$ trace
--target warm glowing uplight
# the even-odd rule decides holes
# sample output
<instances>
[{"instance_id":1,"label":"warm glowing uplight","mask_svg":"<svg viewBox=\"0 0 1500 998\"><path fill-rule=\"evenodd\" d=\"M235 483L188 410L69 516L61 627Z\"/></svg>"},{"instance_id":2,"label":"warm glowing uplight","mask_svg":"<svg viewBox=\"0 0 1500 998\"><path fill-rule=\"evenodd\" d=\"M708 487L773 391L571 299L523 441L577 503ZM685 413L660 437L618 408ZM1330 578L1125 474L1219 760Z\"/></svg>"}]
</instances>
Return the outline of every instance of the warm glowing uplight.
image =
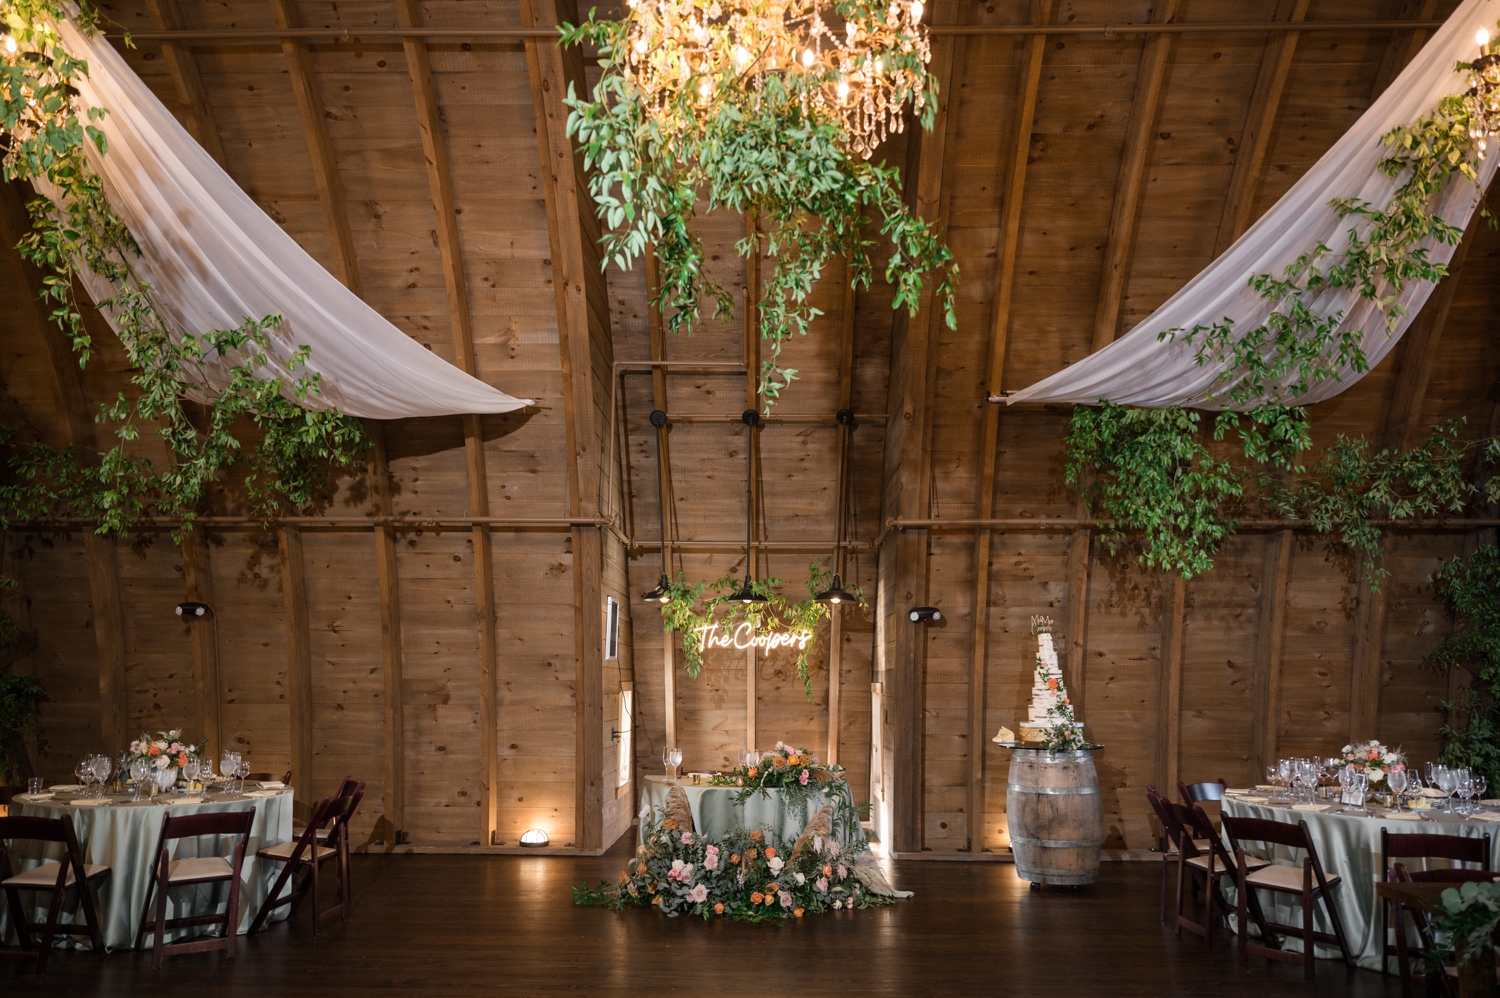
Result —
<instances>
[{"instance_id":1,"label":"warm glowing uplight","mask_svg":"<svg viewBox=\"0 0 1500 998\"><path fill-rule=\"evenodd\" d=\"M1476 32L1475 40L1477 45L1482 49L1487 46L1490 40L1490 34L1486 29L1482 28Z\"/></svg>"},{"instance_id":2,"label":"warm glowing uplight","mask_svg":"<svg viewBox=\"0 0 1500 998\"><path fill-rule=\"evenodd\" d=\"M520 838L520 845L524 847L544 847L548 845L550 840L546 831L538 828L533 828L523 833Z\"/></svg>"},{"instance_id":3,"label":"warm glowing uplight","mask_svg":"<svg viewBox=\"0 0 1500 998\"><path fill-rule=\"evenodd\" d=\"M4 36L4 49L7 55L15 55L18 49L18 46L14 36L8 34Z\"/></svg>"}]
</instances>

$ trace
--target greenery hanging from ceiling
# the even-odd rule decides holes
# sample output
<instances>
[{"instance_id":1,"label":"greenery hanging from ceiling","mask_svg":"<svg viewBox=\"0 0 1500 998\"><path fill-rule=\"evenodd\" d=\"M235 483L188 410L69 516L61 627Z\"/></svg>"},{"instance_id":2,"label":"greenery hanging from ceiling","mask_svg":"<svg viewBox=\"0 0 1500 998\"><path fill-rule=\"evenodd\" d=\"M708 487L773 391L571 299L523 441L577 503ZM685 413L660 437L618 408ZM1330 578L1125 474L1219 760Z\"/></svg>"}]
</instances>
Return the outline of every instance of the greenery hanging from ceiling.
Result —
<instances>
[{"instance_id":1,"label":"greenery hanging from ceiling","mask_svg":"<svg viewBox=\"0 0 1500 998\"><path fill-rule=\"evenodd\" d=\"M111 208L102 180L89 164L89 155L108 155L106 136L98 126L108 109L82 106L74 84L89 68L67 52L53 24L67 17L86 34L97 30L97 12L85 1L75 13L57 0L0 0L0 13L10 30L0 54L0 124L8 138L3 161L4 179L30 181L45 192L27 204L32 226L18 250L45 273L43 295L83 367L94 354L76 284L83 267L113 285L114 296L94 304L111 318L132 369L133 395L121 394L98 412L98 421L114 423L115 445L97 454L82 440L65 449L4 437L11 476L0 489L0 527L19 522L76 517L101 532L124 533L146 516L159 516L189 530L210 484L230 468L243 467L246 496L253 512L268 517L289 508L302 508L330 492L337 473L357 467L369 443L360 423L332 408L308 409L319 394L319 374L261 377L281 316L247 317L239 328L194 334L171 328L133 267L140 251L124 223ZM171 463L160 468L138 443L145 425L165 443ZM305 368L309 349L303 346L281 362L293 373ZM221 366L213 385L204 373L209 361ZM189 413L189 398L203 403L196 419Z\"/></svg>"},{"instance_id":2,"label":"greenery hanging from ceiling","mask_svg":"<svg viewBox=\"0 0 1500 998\"><path fill-rule=\"evenodd\" d=\"M1449 718L1441 732L1445 743L1443 761L1450 765L1467 767L1485 776L1491 788L1500 787L1500 548L1491 540L1466 557L1447 560L1433 576L1436 592L1456 624L1454 631L1428 657L1427 662L1444 673L1460 668L1470 681L1460 688L1455 699L1442 705Z\"/></svg>"},{"instance_id":3,"label":"greenery hanging from ceiling","mask_svg":"<svg viewBox=\"0 0 1500 998\"><path fill-rule=\"evenodd\" d=\"M1379 565L1381 531L1370 520L1457 512L1477 490L1464 474L1465 457L1479 450L1491 461L1500 460L1497 440L1460 441L1457 422L1436 428L1423 444L1406 451L1374 450L1367 441L1339 437L1309 471L1298 459L1311 447L1309 416L1296 402L1315 386L1369 370L1362 329L1344 327L1345 311L1320 312L1315 299L1329 289L1354 289L1383 316L1387 335L1406 317L1399 296L1411 282L1441 282L1449 268L1430 259L1428 245L1456 245L1464 233L1431 212L1432 199L1460 178L1476 184L1487 126L1471 118L1472 101L1461 94L1442 98L1428 116L1388 132L1379 168L1390 178L1405 178L1383 207L1352 197L1329 202L1341 218L1351 220L1347 245L1336 253L1320 241L1278 276L1253 274L1248 282L1273 308L1263 323L1240 333L1228 318L1214 324L1165 330L1158 338L1193 343L1198 364L1224 367L1216 383L1226 407L1213 421L1212 443L1236 431L1243 459L1207 441L1199 412L1184 408L1138 409L1108 403L1075 409L1067 442L1067 480L1079 489L1099 521L1109 550L1117 550L1125 531L1142 531L1140 562L1190 577L1210 569L1219 545L1248 508L1312 522L1314 528L1364 556L1366 581L1377 590L1386 572ZM1458 65L1483 87L1479 62ZM1493 227L1495 220L1482 203L1480 210Z\"/></svg>"},{"instance_id":4,"label":"greenery hanging from ceiling","mask_svg":"<svg viewBox=\"0 0 1500 998\"><path fill-rule=\"evenodd\" d=\"M666 630L680 634L687 675L696 679L701 669L706 648L705 633L717 627L719 633L730 635L740 624L748 624L754 633L781 632L806 638L797 643L796 673L803 683L805 696L810 703L814 698L811 681L810 656L818 623L831 612L831 607L812 598L828 588L833 574L814 561L810 563L806 585L808 599L791 601L777 590L785 581L776 577L750 582L749 589L766 600L762 603L744 603L730 597L744 587L742 581L726 574L713 582L687 583L683 576L668 581L668 599L662 605L662 618ZM865 605L862 589L851 585L850 590L860 607ZM713 595L699 604L705 591L712 591Z\"/></svg>"},{"instance_id":5,"label":"greenery hanging from ceiling","mask_svg":"<svg viewBox=\"0 0 1500 998\"><path fill-rule=\"evenodd\" d=\"M750 25L780 26L790 7L775 0L740 0L733 4L692 0L690 18L680 27L694 35L688 52L667 68L670 86L654 90L642 67L670 38L631 35L641 9L621 20L590 20L561 29L564 44L598 46L603 73L589 101L570 91L568 133L580 142L598 215L607 229L602 241L604 261L628 269L638 255L655 251L661 281L653 299L673 333L691 333L705 297L714 302L716 318L731 318L735 302L730 292L704 275L706 257L701 238L692 231L699 209L739 211L758 219L756 233L739 241L736 250L747 260L766 252L775 261L760 302L760 334L771 347L760 372L759 389L769 409L798 372L780 365L780 352L791 335L805 335L819 311L810 301L813 287L836 256L848 260L847 280L868 289L873 271L871 214L880 217L880 233L892 246L884 277L896 288L892 306L915 312L930 282L932 307L940 308L949 327L955 328L954 291L958 270L937 226L919 217L904 200L899 169L861 159L862 138L849 121L847 89L856 74L825 55L820 39L817 62L810 47L799 64L794 51L778 61L774 47L746 48ZM849 38L878 38L868 57L879 60L880 75L915 81L895 95L895 111L909 98L930 130L936 113L936 82L926 70L919 46L891 25L922 9L921 3L897 6L869 0L840 0L830 5L850 25ZM905 119L887 107L881 126L898 131Z\"/></svg>"}]
</instances>

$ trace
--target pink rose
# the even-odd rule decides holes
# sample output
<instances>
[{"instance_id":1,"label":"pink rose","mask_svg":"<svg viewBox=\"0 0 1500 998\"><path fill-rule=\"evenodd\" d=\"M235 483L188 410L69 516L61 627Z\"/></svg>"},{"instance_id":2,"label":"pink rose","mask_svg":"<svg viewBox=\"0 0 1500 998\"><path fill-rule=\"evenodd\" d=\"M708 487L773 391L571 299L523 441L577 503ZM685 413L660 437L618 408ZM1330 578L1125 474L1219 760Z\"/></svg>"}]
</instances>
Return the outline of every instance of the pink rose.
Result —
<instances>
[{"instance_id":1,"label":"pink rose","mask_svg":"<svg viewBox=\"0 0 1500 998\"><path fill-rule=\"evenodd\" d=\"M815 888L820 892L827 892L828 888L828 881L826 877L820 877L815 882Z\"/></svg>"},{"instance_id":2,"label":"pink rose","mask_svg":"<svg viewBox=\"0 0 1500 998\"><path fill-rule=\"evenodd\" d=\"M684 845L693 845L693 834L689 831L682 832L680 841Z\"/></svg>"},{"instance_id":3,"label":"pink rose","mask_svg":"<svg viewBox=\"0 0 1500 998\"><path fill-rule=\"evenodd\" d=\"M687 892L686 897L687 900L694 903L702 903L706 901L708 897L708 890L706 885L700 883L696 885Z\"/></svg>"},{"instance_id":4,"label":"pink rose","mask_svg":"<svg viewBox=\"0 0 1500 998\"><path fill-rule=\"evenodd\" d=\"M713 845L709 845L706 849L703 864L705 869L712 871L718 869L719 855L719 851L717 847Z\"/></svg>"},{"instance_id":5,"label":"pink rose","mask_svg":"<svg viewBox=\"0 0 1500 998\"><path fill-rule=\"evenodd\" d=\"M801 785L807 785L809 778L809 772L805 769L800 772L799 781Z\"/></svg>"},{"instance_id":6,"label":"pink rose","mask_svg":"<svg viewBox=\"0 0 1500 998\"><path fill-rule=\"evenodd\" d=\"M839 880L845 879L847 875L847 869L843 864L839 864L836 869L837 875Z\"/></svg>"},{"instance_id":7,"label":"pink rose","mask_svg":"<svg viewBox=\"0 0 1500 998\"><path fill-rule=\"evenodd\" d=\"M789 909L793 906L793 900L791 894L785 891L781 891L778 896L779 902L782 908Z\"/></svg>"}]
</instances>

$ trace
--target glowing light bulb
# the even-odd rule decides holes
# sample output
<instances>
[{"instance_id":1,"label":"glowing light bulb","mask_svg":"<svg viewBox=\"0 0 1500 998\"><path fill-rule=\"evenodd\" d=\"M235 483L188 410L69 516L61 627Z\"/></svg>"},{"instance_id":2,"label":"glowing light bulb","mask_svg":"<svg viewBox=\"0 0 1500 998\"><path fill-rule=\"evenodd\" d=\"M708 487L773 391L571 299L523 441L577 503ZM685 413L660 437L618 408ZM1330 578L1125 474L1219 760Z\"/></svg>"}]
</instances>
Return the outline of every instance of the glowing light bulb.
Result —
<instances>
[{"instance_id":1,"label":"glowing light bulb","mask_svg":"<svg viewBox=\"0 0 1500 998\"><path fill-rule=\"evenodd\" d=\"M733 51L733 59L737 67L742 69L749 62L751 57L749 51L742 46L737 45Z\"/></svg>"},{"instance_id":2,"label":"glowing light bulb","mask_svg":"<svg viewBox=\"0 0 1500 998\"><path fill-rule=\"evenodd\" d=\"M7 34L4 39L4 49L7 54L14 54L18 51L18 46L14 36Z\"/></svg>"},{"instance_id":3,"label":"glowing light bulb","mask_svg":"<svg viewBox=\"0 0 1500 998\"><path fill-rule=\"evenodd\" d=\"M648 43L645 37L638 37L634 43L634 49L637 54L645 54L648 48Z\"/></svg>"},{"instance_id":4,"label":"glowing light bulb","mask_svg":"<svg viewBox=\"0 0 1500 998\"><path fill-rule=\"evenodd\" d=\"M805 68L810 68L813 64L815 57L811 49L805 49L802 55L802 63Z\"/></svg>"},{"instance_id":5,"label":"glowing light bulb","mask_svg":"<svg viewBox=\"0 0 1500 998\"><path fill-rule=\"evenodd\" d=\"M699 81L698 92L700 96L705 99L709 97L712 92L712 83L709 78L705 77Z\"/></svg>"},{"instance_id":6,"label":"glowing light bulb","mask_svg":"<svg viewBox=\"0 0 1500 998\"><path fill-rule=\"evenodd\" d=\"M912 0L910 7L910 14L913 22L920 22L924 10L924 6L921 0Z\"/></svg>"},{"instance_id":7,"label":"glowing light bulb","mask_svg":"<svg viewBox=\"0 0 1500 998\"><path fill-rule=\"evenodd\" d=\"M846 32L850 40L853 40L858 31L858 25L852 20L846 23Z\"/></svg>"},{"instance_id":8,"label":"glowing light bulb","mask_svg":"<svg viewBox=\"0 0 1500 998\"><path fill-rule=\"evenodd\" d=\"M1490 34L1486 29L1480 28L1476 33L1475 38L1476 44L1483 48L1490 42Z\"/></svg>"},{"instance_id":9,"label":"glowing light bulb","mask_svg":"<svg viewBox=\"0 0 1500 998\"><path fill-rule=\"evenodd\" d=\"M840 100L846 99L848 97L850 90L849 84L845 81L841 80L836 87L837 94Z\"/></svg>"}]
</instances>

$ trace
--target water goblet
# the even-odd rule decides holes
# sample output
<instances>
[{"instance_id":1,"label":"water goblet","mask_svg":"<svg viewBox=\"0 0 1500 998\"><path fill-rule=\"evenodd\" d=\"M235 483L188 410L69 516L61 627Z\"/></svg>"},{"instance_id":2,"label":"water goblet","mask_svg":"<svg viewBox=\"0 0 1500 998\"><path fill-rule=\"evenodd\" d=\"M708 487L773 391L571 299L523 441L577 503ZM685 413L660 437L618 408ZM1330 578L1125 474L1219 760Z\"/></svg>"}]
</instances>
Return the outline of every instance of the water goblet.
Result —
<instances>
[{"instance_id":1,"label":"water goblet","mask_svg":"<svg viewBox=\"0 0 1500 998\"><path fill-rule=\"evenodd\" d=\"M98 784L97 796L103 798L106 794L106 788L108 780L113 768L113 760L108 754L99 754L94 757L91 763L91 770Z\"/></svg>"},{"instance_id":2,"label":"water goblet","mask_svg":"<svg viewBox=\"0 0 1500 998\"><path fill-rule=\"evenodd\" d=\"M75 778L80 786L77 796L86 797L92 777L90 761L86 758L81 760L75 765L74 772Z\"/></svg>"},{"instance_id":3,"label":"water goblet","mask_svg":"<svg viewBox=\"0 0 1500 998\"><path fill-rule=\"evenodd\" d=\"M1267 784L1274 789L1277 778L1277 767L1273 765L1266 767L1266 774Z\"/></svg>"},{"instance_id":4,"label":"water goblet","mask_svg":"<svg viewBox=\"0 0 1500 998\"><path fill-rule=\"evenodd\" d=\"M150 768L144 760L137 759L131 762L129 769L129 773L134 785L132 801L140 801L144 799L143 793L145 789L146 779Z\"/></svg>"},{"instance_id":5,"label":"water goblet","mask_svg":"<svg viewBox=\"0 0 1500 998\"><path fill-rule=\"evenodd\" d=\"M235 773L238 780L239 793L243 794L245 790L245 780L250 771L250 763L242 758L236 768Z\"/></svg>"},{"instance_id":6,"label":"water goblet","mask_svg":"<svg viewBox=\"0 0 1500 998\"><path fill-rule=\"evenodd\" d=\"M195 786L202 769L201 765L196 759L190 758L182 768L182 772L187 782L187 790L194 793L198 792L199 788Z\"/></svg>"},{"instance_id":7,"label":"water goblet","mask_svg":"<svg viewBox=\"0 0 1500 998\"><path fill-rule=\"evenodd\" d=\"M1477 773L1473 775L1473 792L1476 805L1476 809L1484 803L1483 799L1487 789L1487 783L1486 778L1482 775Z\"/></svg>"},{"instance_id":8,"label":"water goblet","mask_svg":"<svg viewBox=\"0 0 1500 998\"><path fill-rule=\"evenodd\" d=\"M1368 816L1369 813L1366 802L1366 798L1369 788L1368 776L1366 772L1358 771L1354 774L1353 794L1357 801L1357 811Z\"/></svg>"},{"instance_id":9,"label":"water goblet","mask_svg":"<svg viewBox=\"0 0 1500 998\"><path fill-rule=\"evenodd\" d=\"M1402 808L1402 793L1407 788L1408 775L1405 770L1392 770L1387 778L1392 794L1394 809L1399 813Z\"/></svg>"},{"instance_id":10,"label":"water goblet","mask_svg":"<svg viewBox=\"0 0 1500 998\"><path fill-rule=\"evenodd\" d=\"M1456 773L1446 767L1438 766L1434 769L1434 780L1437 787L1445 794L1443 806L1446 810L1451 804L1451 797L1456 787Z\"/></svg>"},{"instance_id":11,"label":"water goblet","mask_svg":"<svg viewBox=\"0 0 1500 998\"><path fill-rule=\"evenodd\" d=\"M1294 762L1290 759L1286 758L1279 760L1277 768L1278 784L1283 788L1282 797L1287 798L1291 796L1288 789L1291 785L1294 772Z\"/></svg>"},{"instance_id":12,"label":"water goblet","mask_svg":"<svg viewBox=\"0 0 1500 998\"><path fill-rule=\"evenodd\" d=\"M1458 795L1460 803L1459 812L1466 815L1472 813L1472 807L1469 799L1473 790L1473 774L1468 768L1459 768L1455 774L1455 790Z\"/></svg>"},{"instance_id":13,"label":"water goblet","mask_svg":"<svg viewBox=\"0 0 1500 998\"><path fill-rule=\"evenodd\" d=\"M233 781L234 774L240 762L240 754L227 750L222 753L220 761L220 772L226 782L226 792L234 792Z\"/></svg>"}]
</instances>

